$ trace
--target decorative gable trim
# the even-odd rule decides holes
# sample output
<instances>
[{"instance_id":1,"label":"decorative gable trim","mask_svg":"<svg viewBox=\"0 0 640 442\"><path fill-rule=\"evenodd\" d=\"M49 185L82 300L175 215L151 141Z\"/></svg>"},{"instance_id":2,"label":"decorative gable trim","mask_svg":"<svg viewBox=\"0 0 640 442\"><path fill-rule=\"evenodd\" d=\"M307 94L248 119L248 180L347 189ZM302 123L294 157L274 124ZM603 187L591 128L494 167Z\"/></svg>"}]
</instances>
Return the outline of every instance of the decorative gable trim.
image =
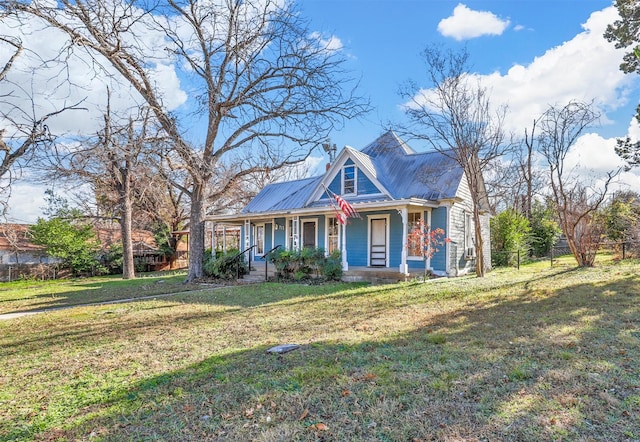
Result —
<instances>
[{"instance_id":1,"label":"decorative gable trim","mask_svg":"<svg viewBox=\"0 0 640 442\"><path fill-rule=\"evenodd\" d=\"M372 164L366 164L360 156L369 157L348 146L345 146L324 176L315 190L307 201L305 205L308 205L323 198L325 193L324 186L328 187L338 174L341 174L346 162L350 159L359 171L356 173L363 173L374 185L380 191L379 195L383 195L392 199L390 192L380 183L376 176L376 171Z\"/></svg>"}]
</instances>

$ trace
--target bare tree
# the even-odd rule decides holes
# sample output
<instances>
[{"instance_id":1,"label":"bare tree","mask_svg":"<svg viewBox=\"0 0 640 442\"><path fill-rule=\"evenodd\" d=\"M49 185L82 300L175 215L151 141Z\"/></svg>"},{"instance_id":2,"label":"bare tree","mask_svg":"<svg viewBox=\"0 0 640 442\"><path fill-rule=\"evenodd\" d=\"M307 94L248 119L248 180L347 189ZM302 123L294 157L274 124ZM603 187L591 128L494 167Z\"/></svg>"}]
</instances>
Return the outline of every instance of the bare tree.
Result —
<instances>
[{"instance_id":1,"label":"bare tree","mask_svg":"<svg viewBox=\"0 0 640 442\"><path fill-rule=\"evenodd\" d=\"M25 166L32 157L39 149L51 147L54 138L49 129L48 120L69 110L79 110L81 101L71 105L64 104L55 110L43 113L38 112L33 96L36 94L32 91L28 91L26 86L9 78L12 67L24 50L22 42L9 38L0 36L0 44L5 44L13 48L13 52L0 68L0 82L13 90L0 94L0 179L4 181L0 186L3 190L10 189L11 183L19 172L18 166ZM31 97L30 106L23 100L14 96L14 91L21 91L23 96ZM6 208L6 203L4 199L1 204Z\"/></svg>"},{"instance_id":2,"label":"bare tree","mask_svg":"<svg viewBox=\"0 0 640 442\"><path fill-rule=\"evenodd\" d=\"M123 279L135 278L135 270L132 237L134 197L133 182L142 183L140 165L147 163L152 156L153 148L160 138L153 131L151 112L146 108L142 108L139 115L129 116L126 122L120 124L112 112L108 93L107 108L103 116L104 124L102 130L91 139L84 140L80 146L55 154L53 166L49 175L90 184L97 191L103 194L112 193L116 195L111 214L119 223L123 249ZM143 192L142 188L138 184L138 192Z\"/></svg>"},{"instance_id":3,"label":"bare tree","mask_svg":"<svg viewBox=\"0 0 640 442\"><path fill-rule=\"evenodd\" d=\"M201 276L204 248L204 218L207 205L224 195L246 176L259 171L279 168L302 160L326 139L328 133L347 118L353 118L368 110L368 105L354 95L354 89L345 90L351 82L343 70L344 58L309 30L306 23L290 4L267 0L226 0L214 2L162 0L158 2L93 0L89 1L64 1L49 5L39 2L2 0L13 10L41 19L69 36L70 47L85 50L99 63L106 63L133 87L154 113L155 117L170 139L183 168L190 176L190 187L181 189L190 195L190 252L188 281ZM173 111L165 102L166 92L156 79L158 66L180 69L192 94L187 104L194 114ZM201 117L205 131L200 143L188 131L195 113ZM152 34L155 39L151 45L146 37Z\"/></svg>"},{"instance_id":4,"label":"bare tree","mask_svg":"<svg viewBox=\"0 0 640 442\"><path fill-rule=\"evenodd\" d=\"M469 53L465 50L456 53L433 46L422 51L427 69L427 78L431 84L431 89L426 91L419 88L416 83L411 82L400 93L409 100L406 111L411 123L405 130L413 137L427 141L434 149L451 158L464 170L473 204L473 216L475 233L476 275L482 278L490 265L484 254L481 215L489 210L486 190L482 174L490 164L502 156L507 148L502 127L506 109L501 107L497 112L492 111L488 91L477 82L469 72Z\"/></svg>"},{"instance_id":5,"label":"bare tree","mask_svg":"<svg viewBox=\"0 0 640 442\"><path fill-rule=\"evenodd\" d=\"M599 119L599 114L593 108L591 103L572 101L564 106L550 106L537 122L540 130L538 139L539 149L548 164L548 179L551 186L553 200L556 206L559 222L573 255L580 266L592 266L600 241L602 229L595 215L606 196L609 184L618 172L612 171L608 173L601 188L589 188L584 184L579 182L577 177L567 168L566 159L569 152L585 129L590 126Z\"/></svg>"}]
</instances>

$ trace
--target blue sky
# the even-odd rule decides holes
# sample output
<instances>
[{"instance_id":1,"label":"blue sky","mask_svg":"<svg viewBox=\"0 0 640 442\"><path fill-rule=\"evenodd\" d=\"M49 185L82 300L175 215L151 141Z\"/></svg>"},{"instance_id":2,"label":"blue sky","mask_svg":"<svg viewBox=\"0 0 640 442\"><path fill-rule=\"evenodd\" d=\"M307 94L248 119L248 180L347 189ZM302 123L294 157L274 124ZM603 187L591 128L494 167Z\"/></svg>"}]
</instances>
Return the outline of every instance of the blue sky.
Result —
<instances>
[{"instance_id":1,"label":"blue sky","mask_svg":"<svg viewBox=\"0 0 640 442\"><path fill-rule=\"evenodd\" d=\"M400 84L410 78L419 82L424 76L424 65L419 53L429 44L442 44L455 50L466 46L471 54L471 62L477 74L486 75L498 73L505 75L515 65L529 66L535 59L544 57L547 52L572 40L585 31L583 26L594 12L607 8L612 2L604 0L513 0L457 2L453 1L383 0L304 0L300 5L302 13L311 19L312 26L323 30L324 35L339 39L349 60L349 66L355 74L361 76L361 91L370 98L375 110L365 121L351 123L342 131L331 137L339 146L347 144L358 148L373 140L380 130L381 123L400 120L403 116L399 106L403 103L397 92ZM601 127L598 132L608 136L620 136L626 133L635 103L630 101L627 105L607 109L609 118L615 118L615 124ZM606 69L615 71L619 67L617 62ZM469 29L480 35L469 36ZM602 66L593 66L594 71Z\"/></svg>"},{"instance_id":2,"label":"blue sky","mask_svg":"<svg viewBox=\"0 0 640 442\"><path fill-rule=\"evenodd\" d=\"M342 51L353 76L360 78L360 93L369 98L374 111L365 118L348 122L343 129L330 135L337 148L347 145L360 149L377 137L389 123L403 121L402 100L397 90L404 81L411 79L426 88L423 62L419 53L429 44L440 44L452 49L468 48L474 73L491 92L492 104L510 106L505 128L519 136L550 104L564 105L571 100L593 100L602 113L601 124L589 130L576 144L567 159L572 172L595 183L609 171L622 166L614 152L615 138L628 135L640 140L640 128L632 121L636 106L640 100L639 79L636 75L624 75L618 70L623 51L617 50L602 37L606 25L614 21L618 15L609 0L488 0L484 1L404 0L302 0L297 3L300 13L310 21L310 29L321 37L332 49ZM32 222L40 215L45 187L22 181L13 187L9 216L11 221ZM178 106L186 100L187 88L181 85L172 65L166 64L156 73L166 90L165 100ZM29 42L37 49L55 51L60 37L49 33L44 29L29 36ZM104 103L104 84L90 84L82 91L87 103ZM621 174L617 186L640 191L640 170ZM57 121L62 130L78 127L79 115L70 113ZM309 161L316 171L323 171L326 160L319 151ZM90 131L99 120L82 117L83 128ZM76 78L86 77L86 65L81 63L71 69L78 69ZM418 151L427 147L411 145Z\"/></svg>"}]
</instances>

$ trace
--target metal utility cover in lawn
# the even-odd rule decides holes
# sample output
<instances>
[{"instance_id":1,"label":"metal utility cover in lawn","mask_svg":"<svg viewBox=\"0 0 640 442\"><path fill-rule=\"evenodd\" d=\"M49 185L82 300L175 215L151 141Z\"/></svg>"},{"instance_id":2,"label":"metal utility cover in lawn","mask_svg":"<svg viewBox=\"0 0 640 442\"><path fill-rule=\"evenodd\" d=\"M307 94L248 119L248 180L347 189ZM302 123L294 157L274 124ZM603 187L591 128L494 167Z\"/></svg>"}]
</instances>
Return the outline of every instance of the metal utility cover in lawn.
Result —
<instances>
[{"instance_id":1,"label":"metal utility cover in lawn","mask_svg":"<svg viewBox=\"0 0 640 442\"><path fill-rule=\"evenodd\" d=\"M283 354L297 349L301 346L297 344L285 344L281 345L275 346L266 350L267 353L276 354Z\"/></svg>"}]
</instances>

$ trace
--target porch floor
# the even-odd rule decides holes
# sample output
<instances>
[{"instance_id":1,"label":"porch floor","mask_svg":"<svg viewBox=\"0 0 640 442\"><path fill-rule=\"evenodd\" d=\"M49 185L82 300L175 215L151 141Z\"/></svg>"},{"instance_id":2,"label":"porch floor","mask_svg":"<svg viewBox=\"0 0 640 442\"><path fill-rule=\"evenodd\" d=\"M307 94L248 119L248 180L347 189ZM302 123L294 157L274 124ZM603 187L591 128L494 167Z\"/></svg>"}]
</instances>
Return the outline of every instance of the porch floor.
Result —
<instances>
[{"instance_id":1,"label":"porch floor","mask_svg":"<svg viewBox=\"0 0 640 442\"><path fill-rule=\"evenodd\" d=\"M342 280L348 282L354 282L365 281L374 284L396 283L402 281L407 281L413 279L423 274L420 272L411 272L408 274L400 273L397 268L379 267L349 266L349 270L344 272L343 275Z\"/></svg>"},{"instance_id":2,"label":"porch floor","mask_svg":"<svg viewBox=\"0 0 640 442\"><path fill-rule=\"evenodd\" d=\"M341 280L347 282L369 282L373 284L381 284L394 283L411 280L422 276L424 271L413 271L408 274L400 273L397 268L356 266L349 266L349 270L344 272ZM265 280L265 269L264 262L258 261L252 263L253 270L244 278L249 282L259 282ZM271 264L267 264L267 276L271 277L275 276L275 267Z\"/></svg>"}]
</instances>

